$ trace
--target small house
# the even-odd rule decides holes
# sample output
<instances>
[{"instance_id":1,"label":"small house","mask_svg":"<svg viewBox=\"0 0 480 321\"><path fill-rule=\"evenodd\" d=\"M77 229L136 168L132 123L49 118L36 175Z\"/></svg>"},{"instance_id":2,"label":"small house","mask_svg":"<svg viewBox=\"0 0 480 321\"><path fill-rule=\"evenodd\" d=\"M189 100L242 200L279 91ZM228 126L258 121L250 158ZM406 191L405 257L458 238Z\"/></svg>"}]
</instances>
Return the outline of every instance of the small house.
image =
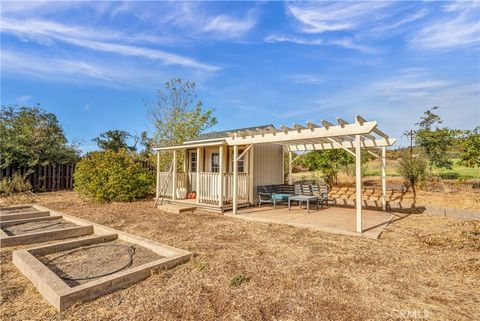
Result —
<instances>
[{"instance_id":1,"label":"small house","mask_svg":"<svg viewBox=\"0 0 480 321\"><path fill-rule=\"evenodd\" d=\"M257 203L257 186L262 185L283 184L287 173L288 184L292 184L292 163L298 156L311 151L341 148L353 155L356 159L357 211L357 224L361 217L361 153L362 149L382 159L383 206L385 209L385 149L395 143L395 139L389 137L377 127L377 121L368 121L357 115L353 124L337 117L337 124L322 120L320 125L308 121L305 125L294 124L290 127L268 125L214 132L203 134L180 145L154 148L157 153L157 176L156 199L167 200L174 203L183 203L220 211L232 210L235 214L238 207L249 206ZM172 164L168 170L162 171L160 167L160 152L169 152L173 153ZM177 171L177 162L180 153L184 154L183 171Z\"/></svg>"}]
</instances>

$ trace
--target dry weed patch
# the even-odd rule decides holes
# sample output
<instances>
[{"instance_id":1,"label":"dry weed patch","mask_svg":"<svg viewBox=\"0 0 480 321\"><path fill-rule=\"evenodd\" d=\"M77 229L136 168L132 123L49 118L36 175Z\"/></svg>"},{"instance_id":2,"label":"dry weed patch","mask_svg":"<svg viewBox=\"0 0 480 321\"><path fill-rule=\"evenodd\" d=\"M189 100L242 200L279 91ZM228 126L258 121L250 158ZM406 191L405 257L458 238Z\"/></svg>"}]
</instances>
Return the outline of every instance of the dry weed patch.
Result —
<instances>
[{"instance_id":1,"label":"dry weed patch","mask_svg":"<svg viewBox=\"0 0 480 321\"><path fill-rule=\"evenodd\" d=\"M60 315L50 308L30 283L11 264L11 249L1 249L2 270L0 315L6 320L84 320L88 319L117 320L378 320L401 319L401 315L428 315L429 319L458 320L480 319L480 259L478 243L478 222L461 222L449 218L399 214L383 233L378 241L330 234L281 225L271 225L232 219L218 214L199 212L178 215L163 213L153 209L151 200L128 203L89 204L78 199L74 193L48 193L39 197L44 206L176 247L192 251L196 255L191 261L172 270L159 273L129 288L110 294L88 303L72 307ZM244 280L237 286L229 285L233 279Z\"/></svg>"}]
</instances>

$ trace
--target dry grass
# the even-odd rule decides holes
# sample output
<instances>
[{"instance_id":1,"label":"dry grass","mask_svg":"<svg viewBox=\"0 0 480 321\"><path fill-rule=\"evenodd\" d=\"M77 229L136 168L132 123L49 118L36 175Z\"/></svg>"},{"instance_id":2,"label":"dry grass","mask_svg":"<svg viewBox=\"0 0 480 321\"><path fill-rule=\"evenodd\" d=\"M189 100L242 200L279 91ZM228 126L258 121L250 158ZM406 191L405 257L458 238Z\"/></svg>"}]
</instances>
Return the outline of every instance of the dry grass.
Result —
<instances>
[{"instance_id":1,"label":"dry grass","mask_svg":"<svg viewBox=\"0 0 480 321\"><path fill-rule=\"evenodd\" d=\"M480 318L480 287L479 222L462 222L443 217L430 217L423 215L398 216L386 229L379 240L373 240L334 235L286 226L243 221L203 212L177 215L163 213L153 209L151 200L132 203L90 204L80 201L73 192L41 195L39 200L45 206L177 247L193 251L196 255L191 261L166 272L161 272L133 286L87 303L77 305L58 315L36 291L32 284L17 271L11 262L11 249L1 250L2 270L0 312L3 320L243 320L366 320L400 319L404 316L449 320L471 320Z\"/></svg>"}]
</instances>

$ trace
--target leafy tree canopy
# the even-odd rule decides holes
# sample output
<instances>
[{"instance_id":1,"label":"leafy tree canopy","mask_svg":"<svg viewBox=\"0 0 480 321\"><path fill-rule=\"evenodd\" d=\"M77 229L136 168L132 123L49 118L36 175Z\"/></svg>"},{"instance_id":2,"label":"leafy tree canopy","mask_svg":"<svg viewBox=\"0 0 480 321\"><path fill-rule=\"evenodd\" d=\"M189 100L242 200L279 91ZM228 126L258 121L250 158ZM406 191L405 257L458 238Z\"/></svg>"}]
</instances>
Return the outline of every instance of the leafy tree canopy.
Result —
<instances>
[{"instance_id":1,"label":"leafy tree canopy","mask_svg":"<svg viewBox=\"0 0 480 321\"><path fill-rule=\"evenodd\" d=\"M138 138L132 135L125 131L119 130L110 130L106 132L101 133L99 137L92 139L97 144L99 148L105 151L108 150L112 151L117 152L123 149L133 151L135 151ZM127 140L132 138L134 141L134 145L129 146Z\"/></svg>"},{"instance_id":2,"label":"leafy tree canopy","mask_svg":"<svg viewBox=\"0 0 480 321\"><path fill-rule=\"evenodd\" d=\"M468 167L480 167L480 125L472 131L467 131L461 147L461 164Z\"/></svg>"},{"instance_id":3,"label":"leafy tree canopy","mask_svg":"<svg viewBox=\"0 0 480 321\"><path fill-rule=\"evenodd\" d=\"M442 118L433 112L439 107L434 107L430 110L427 110L419 123L415 124L419 126L419 128L415 133L415 138L417 145L423 148L426 156L432 165L443 168L451 168L453 164L448 153L454 144L458 136L459 132L458 130L453 130L446 127L439 128L439 125L442 124Z\"/></svg>"},{"instance_id":4,"label":"leafy tree canopy","mask_svg":"<svg viewBox=\"0 0 480 321\"><path fill-rule=\"evenodd\" d=\"M354 163L354 158L343 149L330 149L332 150L314 151L309 153L305 155L304 164L311 170L319 170L322 172L322 176L326 183L330 185L337 181L339 171L343 168L350 164Z\"/></svg>"},{"instance_id":5,"label":"leafy tree canopy","mask_svg":"<svg viewBox=\"0 0 480 321\"><path fill-rule=\"evenodd\" d=\"M179 144L198 135L205 130L211 127L217 123L217 119L213 115L213 110L208 108L204 110L201 100L197 98L195 90L195 83L188 81L184 82L179 79L173 79L166 83L163 89L158 90L157 97L157 101L149 105L149 115L156 129L153 138L154 142L160 146L169 146Z\"/></svg>"},{"instance_id":6,"label":"leafy tree canopy","mask_svg":"<svg viewBox=\"0 0 480 321\"><path fill-rule=\"evenodd\" d=\"M62 164L71 163L77 161L79 156L79 151L74 145L68 145L67 140L62 127L59 123L57 117L52 113L45 112L38 104L32 107L10 105L1 107L0 116L0 167L4 168L10 166L28 166L52 164Z\"/></svg>"}]
</instances>

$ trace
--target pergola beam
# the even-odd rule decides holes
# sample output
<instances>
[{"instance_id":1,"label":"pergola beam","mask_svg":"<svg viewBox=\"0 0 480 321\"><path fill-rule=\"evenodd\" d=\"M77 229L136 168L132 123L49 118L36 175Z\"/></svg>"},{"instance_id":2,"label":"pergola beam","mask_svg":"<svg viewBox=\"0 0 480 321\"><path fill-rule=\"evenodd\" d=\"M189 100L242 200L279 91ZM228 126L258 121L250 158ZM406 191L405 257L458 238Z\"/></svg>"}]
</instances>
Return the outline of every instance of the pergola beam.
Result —
<instances>
[{"instance_id":1,"label":"pergola beam","mask_svg":"<svg viewBox=\"0 0 480 321\"><path fill-rule=\"evenodd\" d=\"M338 146L336 146L332 143L317 143L313 144L309 143L310 144L289 144L289 150L296 151L309 150L307 151L319 150L341 148ZM361 147L366 148L373 147L380 147L389 146L393 145L397 140L393 138L389 138L388 140L384 139L378 139L373 141L367 140L361 141ZM355 148L355 142L344 141L339 144L346 148Z\"/></svg>"},{"instance_id":2,"label":"pergola beam","mask_svg":"<svg viewBox=\"0 0 480 321\"><path fill-rule=\"evenodd\" d=\"M355 153L350 150L342 145L342 144L331 138L328 138L328 140L332 142L335 145L343 149L355 157Z\"/></svg>"},{"instance_id":3,"label":"pergola beam","mask_svg":"<svg viewBox=\"0 0 480 321\"><path fill-rule=\"evenodd\" d=\"M276 135L272 134L256 135L252 137L248 137L245 135L235 135L235 139L230 137L226 139L227 145L242 145L260 143L285 143L292 141L315 139L330 137L338 137L356 135L363 135L368 134L376 127L377 123L375 121L365 122L362 126L355 124L350 124L342 126L338 126L324 127L311 129L293 130L285 126L281 126L281 132L277 132Z\"/></svg>"},{"instance_id":4,"label":"pergola beam","mask_svg":"<svg viewBox=\"0 0 480 321\"><path fill-rule=\"evenodd\" d=\"M312 130L315 128L318 128L319 126L317 124L307 121L306 124L307 127Z\"/></svg>"}]
</instances>

